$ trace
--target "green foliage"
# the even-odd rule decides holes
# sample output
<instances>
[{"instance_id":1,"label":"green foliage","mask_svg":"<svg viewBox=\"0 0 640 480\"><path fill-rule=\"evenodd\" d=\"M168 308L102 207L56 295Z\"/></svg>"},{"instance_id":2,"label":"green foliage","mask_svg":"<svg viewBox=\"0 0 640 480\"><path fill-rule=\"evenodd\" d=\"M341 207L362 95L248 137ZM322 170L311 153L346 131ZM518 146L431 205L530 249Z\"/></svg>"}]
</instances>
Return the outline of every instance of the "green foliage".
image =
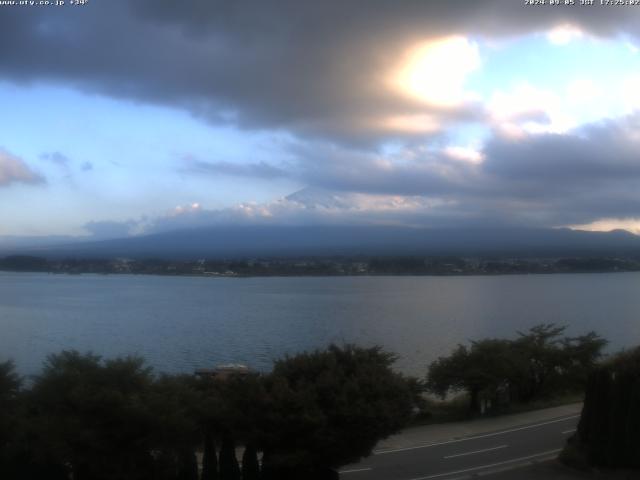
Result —
<instances>
[{"instance_id":1,"label":"green foliage","mask_svg":"<svg viewBox=\"0 0 640 480\"><path fill-rule=\"evenodd\" d=\"M145 479L154 472L158 479L193 479L198 478L194 450L201 440L197 407L200 403L200 396L192 376L164 376L154 378L142 359L134 357L103 361L97 356L70 351L64 351L59 354L50 356L45 363L42 374L37 377L27 398L30 412L28 420L33 445L29 452L31 464L53 466L69 471L73 478L114 479L118 478Z\"/></svg>"},{"instance_id":2,"label":"green foliage","mask_svg":"<svg viewBox=\"0 0 640 480\"><path fill-rule=\"evenodd\" d=\"M20 393L20 389L22 382L21 378L15 373L15 365L10 361L0 363L0 478L7 476L14 467L11 463L11 458L15 456L15 450L20 439L16 433L20 425L18 397Z\"/></svg>"},{"instance_id":3,"label":"green foliage","mask_svg":"<svg viewBox=\"0 0 640 480\"><path fill-rule=\"evenodd\" d=\"M196 380L190 375L162 375L149 385L146 395L146 407L148 412L154 419L151 432L154 450L165 450L178 457L185 445L195 448L201 441L201 420L198 410L202 401L201 394L198 390Z\"/></svg>"},{"instance_id":4,"label":"green foliage","mask_svg":"<svg viewBox=\"0 0 640 480\"><path fill-rule=\"evenodd\" d=\"M133 479L144 477L151 461L148 434L153 423L145 404L144 395L152 381L149 369L145 368L141 359L132 357L103 362L97 357L89 354L83 355L70 350L48 358L41 375L36 378L31 393L32 416L30 420L38 445L34 453L45 452L49 458L34 458L36 462L50 462L67 467L75 478L109 479L126 477Z\"/></svg>"},{"instance_id":5,"label":"green foliage","mask_svg":"<svg viewBox=\"0 0 640 480\"><path fill-rule=\"evenodd\" d=\"M222 442L222 445L220 453L220 480L240 480L241 476L240 468L236 457L235 448L235 444L230 436L225 436Z\"/></svg>"},{"instance_id":6,"label":"green foliage","mask_svg":"<svg viewBox=\"0 0 640 480\"><path fill-rule=\"evenodd\" d=\"M461 345L448 357L441 357L430 366L428 380L428 387L430 391L443 397L450 391L467 391L470 398L470 408L475 411L479 410L480 394L489 392L493 399L505 383L505 379L510 377L512 372L510 355L512 347L508 341L491 339L472 343L470 348Z\"/></svg>"},{"instance_id":7,"label":"green foliage","mask_svg":"<svg viewBox=\"0 0 640 480\"><path fill-rule=\"evenodd\" d=\"M245 449L242 460L242 480L260 480L260 470L256 447L252 444L248 444Z\"/></svg>"},{"instance_id":8,"label":"green foliage","mask_svg":"<svg viewBox=\"0 0 640 480\"><path fill-rule=\"evenodd\" d=\"M377 442L405 426L410 418L413 405L413 393L408 380L390 369L395 357L378 347L365 349L349 345L342 348L332 345L326 350L287 357L275 363L272 375L267 379L268 401L267 416L262 443L267 463L290 468L315 467L337 467L357 460L369 454Z\"/></svg>"},{"instance_id":9,"label":"green foliage","mask_svg":"<svg viewBox=\"0 0 640 480\"><path fill-rule=\"evenodd\" d=\"M598 369L590 375L582 414L576 436L572 440L571 447L579 449L585 453L590 464L595 466L640 468L640 443L637 436L640 431L640 412L637 407L640 403L640 347L637 348L619 355Z\"/></svg>"},{"instance_id":10,"label":"green foliage","mask_svg":"<svg viewBox=\"0 0 640 480\"><path fill-rule=\"evenodd\" d=\"M187 446L185 446L186 448L180 452L179 459L178 480L198 480L198 470L197 459L194 451Z\"/></svg>"},{"instance_id":11,"label":"green foliage","mask_svg":"<svg viewBox=\"0 0 640 480\"><path fill-rule=\"evenodd\" d=\"M212 389L206 398L210 402L215 402L217 410L213 421L214 429L221 433L222 437L231 436L237 441L257 444L262 437L262 420L265 416L265 411L268 407L268 396L265 379L257 374L253 374L245 376L232 376L223 380L213 382ZM212 409L208 409L208 415L213 419Z\"/></svg>"},{"instance_id":12,"label":"green foliage","mask_svg":"<svg viewBox=\"0 0 640 480\"><path fill-rule=\"evenodd\" d=\"M12 402L18 394L22 381L20 377L15 372L15 364L11 361L8 361L0 363L0 401L3 406L7 404L7 402Z\"/></svg>"},{"instance_id":13,"label":"green foliage","mask_svg":"<svg viewBox=\"0 0 640 480\"><path fill-rule=\"evenodd\" d=\"M594 332L590 332L585 335L572 338L563 339L562 344L567 360L563 366L566 373L563 380L568 381L572 381L583 390L587 383L589 375L597 365L597 361L601 358L601 353L608 342L599 336Z\"/></svg>"},{"instance_id":14,"label":"green foliage","mask_svg":"<svg viewBox=\"0 0 640 480\"><path fill-rule=\"evenodd\" d=\"M472 413L480 411L482 399L494 406L509 403L513 401L528 403L545 396L583 389L588 375L600 357L606 342L593 332L579 337L561 337L566 328L550 324L541 324L518 336L515 340L489 339L472 342L469 348L460 344L449 357L441 357L430 365L427 380L427 390L444 398L450 392L464 391L468 393Z\"/></svg>"},{"instance_id":15,"label":"green foliage","mask_svg":"<svg viewBox=\"0 0 640 480\"><path fill-rule=\"evenodd\" d=\"M215 441L212 432L206 432L204 436L203 458L202 463L202 480L219 480L218 469L218 465Z\"/></svg>"},{"instance_id":16,"label":"green foliage","mask_svg":"<svg viewBox=\"0 0 640 480\"><path fill-rule=\"evenodd\" d=\"M131 357L103 360L97 355L66 351L49 356L29 389L23 390L11 363L0 364L0 479L9 480L37 478L111 480L196 480L199 474L195 452L203 448L202 480L275 478L279 480L336 478L335 468L369 454L377 441L401 429L408 421L422 387L416 379L408 379L391 370L395 357L379 348L331 347L327 349L284 358L276 363L271 374L230 377L223 379L198 379L189 375L154 375L141 358ZM235 456L235 443L245 446L242 473ZM263 469L259 465L257 451L263 451ZM218 458L215 443L222 446Z\"/></svg>"}]
</instances>

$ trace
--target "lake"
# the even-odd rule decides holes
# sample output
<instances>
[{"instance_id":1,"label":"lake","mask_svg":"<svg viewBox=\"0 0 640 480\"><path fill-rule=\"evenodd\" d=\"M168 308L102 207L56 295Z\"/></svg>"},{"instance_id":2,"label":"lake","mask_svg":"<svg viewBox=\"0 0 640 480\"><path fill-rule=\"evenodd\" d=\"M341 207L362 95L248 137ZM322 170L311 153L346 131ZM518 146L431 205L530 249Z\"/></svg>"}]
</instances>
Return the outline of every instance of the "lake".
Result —
<instances>
[{"instance_id":1,"label":"lake","mask_svg":"<svg viewBox=\"0 0 640 480\"><path fill-rule=\"evenodd\" d=\"M157 371L186 372L223 363L244 363L260 370L269 370L273 360L283 355L337 343L355 343L363 346L380 345L398 354L397 370L423 376L430 361L449 352L457 343L488 337L509 337L542 321L568 325L568 334L575 335L595 330L610 341L610 351L640 343L640 273L430 277L219 278L116 275L63 275L0 272L0 360L13 358L22 374L36 373L47 354L65 349L89 350L106 357L131 354L142 354Z\"/></svg>"}]
</instances>

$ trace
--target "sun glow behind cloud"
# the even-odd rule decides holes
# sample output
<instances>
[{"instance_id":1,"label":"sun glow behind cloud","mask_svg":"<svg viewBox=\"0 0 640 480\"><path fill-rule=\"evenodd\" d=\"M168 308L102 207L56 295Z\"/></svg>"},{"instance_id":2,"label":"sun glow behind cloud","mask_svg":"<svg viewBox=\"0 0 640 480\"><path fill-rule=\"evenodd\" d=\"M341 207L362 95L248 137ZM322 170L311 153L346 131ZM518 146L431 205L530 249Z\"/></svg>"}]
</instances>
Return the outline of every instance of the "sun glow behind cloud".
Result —
<instances>
[{"instance_id":1,"label":"sun glow behind cloud","mask_svg":"<svg viewBox=\"0 0 640 480\"><path fill-rule=\"evenodd\" d=\"M403 65L392 77L392 83L396 89L404 94L427 104L442 107L454 107L459 105L472 95L465 88L465 82L468 75L479 68L481 63L478 46L463 36L453 36L426 42L413 47L407 52Z\"/></svg>"},{"instance_id":2,"label":"sun glow behind cloud","mask_svg":"<svg viewBox=\"0 0 640 480\"><path fill-rule=\"evenodd\" d=\"M399 115L391 116L382 120L381 125L384 130L394 131L408 133L433 133L441 130L442 126L436 117L426 114L413 114L411 115Z\"/></svg>"},{"instance_id":3,"label":"sun glow behind cloud","mask_svg":"<svg viewBox=\"0 0 640 480\"><path fill-rule=\"evenodd\" d=\"M474 148L469 147L457 146L449 146L444 149L444 154L449 158L453 160L478 165L482 163L484 159L483 153Z\"/></svg>"},{"instance_id":4,"label":"sun glow behind cloud","mask_svg":"<svg viewBox=\"0 0 640 480\"><path fill-rule=\"evenodd\" d=\"M625 230L640 236L640 218L623 218L619 219L615 218L607 218L599 220L587 224L577 225L569 225L568 228L575 230L606 232L614 230Z\"/></svg>"},{"instance_id":5,"label":"sun glow behind cloud","mask_svg":"<svg viewBox=\"0 0 640 480\"><path fill-rule=\"evenodd\" d=\"M569 44L571 42L584 36L584 34L582 30L575 26L570 24L563 24L555 27L547 32L547 38L552 44L560 46Z\"/></svg>"}]
</instances>

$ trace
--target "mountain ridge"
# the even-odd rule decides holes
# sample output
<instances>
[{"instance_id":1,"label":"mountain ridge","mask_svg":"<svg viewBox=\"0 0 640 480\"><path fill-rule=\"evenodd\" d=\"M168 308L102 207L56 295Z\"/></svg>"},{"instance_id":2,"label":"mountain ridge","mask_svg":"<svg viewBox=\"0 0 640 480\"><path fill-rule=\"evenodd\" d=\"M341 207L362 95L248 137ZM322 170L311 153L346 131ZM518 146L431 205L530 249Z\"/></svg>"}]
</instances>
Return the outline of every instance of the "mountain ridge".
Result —
<instances>
[{"instance_id":1,"label":"mountain ridge","mask_svg":"<svg viewBox=\"0 0 640 480\"><path fill-rule=\"evenodd\" d=\"M431 256L458 255L467 256L509 256L532 257L539 256L640 255L640 237L627 231L595 232L561 229L509 228L460 228L438 229L380 226L229 226L203 227L108 240L76 242L47 246L15 247L0 250L0 254L32 254L48 257L105 258L109 257L187 259L210 258L332 256L390 256L424 255Z\"/></svg>"}]
</instances>

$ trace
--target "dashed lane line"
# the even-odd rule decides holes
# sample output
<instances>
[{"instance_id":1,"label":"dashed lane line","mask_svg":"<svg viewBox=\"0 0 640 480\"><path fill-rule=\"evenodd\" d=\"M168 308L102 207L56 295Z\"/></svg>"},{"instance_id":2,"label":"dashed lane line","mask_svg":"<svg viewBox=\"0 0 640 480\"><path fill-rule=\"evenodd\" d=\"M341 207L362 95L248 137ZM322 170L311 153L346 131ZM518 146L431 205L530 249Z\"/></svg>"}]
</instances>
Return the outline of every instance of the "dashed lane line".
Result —
<instances>
[{"instance_id":1,"label":"dashed lane line","mask_svg":"<svg viewBox=\"0 0 640 480\"><path fill-rule=\"evenodd\" d=\"M482 453L496 450L503 449L508 447L508 445L501 445L495 447L478 450L475 451L462 453L446 456L442 457L445 459L448 459L460 457L465 456Z\"/></svg>"},{"instance_id":2,"label":"dashed lane line","mask_svg":"<svg viewBox=\"0 0 640 480\"><path fill-rule=\"evenodd\" d=\"M432 447L479 439L492 437L505 434L539 427L551 424L562 422L580 417L580 415L573 415L571 416L565 417L541 423L519 427L507 430L473 436L441 442L394 449L374 451L373 455L379 455L399 452Z\"/></svg>"},{"instance_id":3,"label":"dashed lane line","mask_svg":"<svg viewBox=\"0 0 640 480\"><path fill-rule=\"evenodd\" d=\"M536 458L553 455L559 453L562 449L556 449L536 454L495 463L470 468L466 469L419 477L409 479L412 480L426 480L472 472L485 469L488 469L508 464L522 462Z\"/></svg>"},{"instance_id":4,"label":"dashed lane line","mask_svg":"<svg viewBox=\"0 0 640 480\"><path fill-rule=\"evenodd\" d=\"M370 471L373 469L369 467L366 468L354 469L352 469L339 471L340 474L356 473L359 472Z\"/></svg>"}]
</instances>

